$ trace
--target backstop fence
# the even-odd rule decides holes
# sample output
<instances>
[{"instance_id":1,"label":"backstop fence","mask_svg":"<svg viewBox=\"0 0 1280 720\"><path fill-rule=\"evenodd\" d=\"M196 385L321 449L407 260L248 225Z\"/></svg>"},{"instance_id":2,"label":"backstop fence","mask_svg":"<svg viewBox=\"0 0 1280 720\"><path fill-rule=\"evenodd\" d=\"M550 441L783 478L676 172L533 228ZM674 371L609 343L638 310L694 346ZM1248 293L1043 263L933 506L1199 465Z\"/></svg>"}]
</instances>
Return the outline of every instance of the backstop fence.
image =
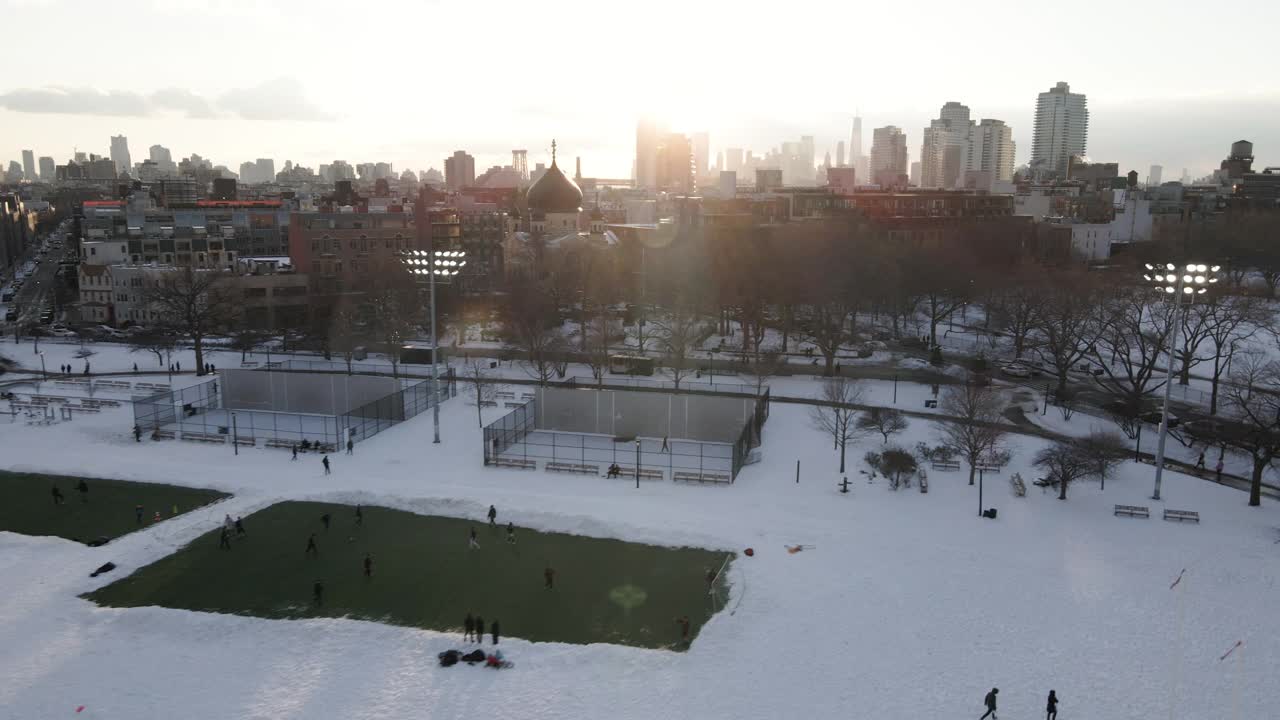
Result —
<instances>
[{"instance_id":1,"label":"backstop fence","mask_svg":"<svg viewBox=\"0 0 1280 720\"><path fill-rule=\"evenodd\" d=\"M637 473L647 478L692 476L733 481L743 466L751 460L751 449L759 445L763 426L768 416L769 392L735 397L633 391L539 388L531 399L484 428L484 464L516 464L531 468L541 461L546 469L604 475L615 465L623 478Z\"/></svg>"}]
</instances>

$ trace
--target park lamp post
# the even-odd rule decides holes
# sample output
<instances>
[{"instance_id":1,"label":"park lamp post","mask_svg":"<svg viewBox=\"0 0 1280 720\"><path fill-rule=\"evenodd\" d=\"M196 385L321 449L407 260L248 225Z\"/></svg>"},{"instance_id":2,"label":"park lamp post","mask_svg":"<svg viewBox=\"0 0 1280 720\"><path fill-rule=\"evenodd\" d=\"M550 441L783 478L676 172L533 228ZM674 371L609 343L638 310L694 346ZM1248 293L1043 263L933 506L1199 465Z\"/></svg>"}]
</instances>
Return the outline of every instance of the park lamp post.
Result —
<instances>
[{"instance_id":1,"label":"park lamp post","mask_svg":"<svg viewBox=\"0 0 1280 720\"><path fill-rule=\"evenodd\" d=\"M1209 284L1217 283L1217 278L1205 273L1217 273L1221 268L1216 265L1210 267L1203 264L1190 263L1185 265L1185 272L1179 274L1178 265L1167 263L1162 266L1149 264L1144 265L1149 272L1143 275L1144 280L1152 284L1160 294L1173 304L1170 309L1172 326L1168 349L1169 358L1164 389L1155 466L1156 467L1152 500L1161 500L1160 494L1168 426L1168 410L1174 373L1175 356L1179 333L1186 307L1192 304L1196 296L1205 293Z\"/></svg>"},{"instance_id":2,"label":"park lamp post","mask_svg":"<svg viewBox=\"0 0 1280 720\"><path fill-rule=\"evenodd\" d=\"M636 485L636 489L640 489L641 448L641 441L638 437L635 441L636 455L635 479Z\"/></svg>"},{"instance_id":3,"label":"park lamp post","mask_svg":"<svg viewBox=\"0 0 1280 720\"><path fill-rule=\"evenodd\" d=\"M40 356L42 368L42 379L47 380L47 372L45 360L45 354L42 350L37 353Z\"/></svg>"},{"instance_id":4,"label":"park lamp post","mask_svg":"<svg viewBox=\"0 0 1280 720\"><path fill-rule=\"evenodd\" d=\"M431 355L432 359L433 427L433 444L440 443L439 405L440 401L438 366L437 358L438 338L436 324L436 277L449 278L458 275L466 264L464 251L434 250L434 238L431 237L431 249L425 251L417 250L408 252L406 261L412 274L419 275L427 274L429 278L430 310L430 330L432 341Z\"/></svg>"}]
</instances>

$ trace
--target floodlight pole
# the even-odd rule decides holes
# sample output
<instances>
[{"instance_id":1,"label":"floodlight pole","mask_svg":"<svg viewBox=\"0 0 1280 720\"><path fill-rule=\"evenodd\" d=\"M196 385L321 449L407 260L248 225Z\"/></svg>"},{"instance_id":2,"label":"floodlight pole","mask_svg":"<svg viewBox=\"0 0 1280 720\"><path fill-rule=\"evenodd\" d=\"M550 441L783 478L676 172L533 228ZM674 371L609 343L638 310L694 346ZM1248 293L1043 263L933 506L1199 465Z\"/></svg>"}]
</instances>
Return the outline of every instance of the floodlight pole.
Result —
<instances>
[{"instance_id":1,"label":"floodlight pole","mask_svg":"<svg viewBox=\"0 0 1280 720\"><path fill-rule=\"evenodd\" d=\"M1171 338L1168 351L1169 357L1165 385L1163 391L1163 402L1155 463L1156 467L1152 500L1161 500L1160 492L1162 480L1168 424L1168 409L1170 401L1171 386L1173 382L1175 355L1182 318L1182 304L1183 284L1182 276L1179 274L1173 299L1175 304L1171 312L1173 325Z\"/></svg>"},{"instance_id":2,"label":"floodlight pole","mask_svg":"<svg viewBox=\"0 0 1280 720\"><path fill-rule=\"evenodd\" d=\"M430 256L430 279L429 283L430 291L430 329L432 338L431 359L432 366L433 422L433 444L440 444L440 432L439 409L440 400L437 357L438 338L436 326L436 257L434 247L434 232L428 231L428 241Z\"/></svg>"},{"instance_id":3,"label":"floodlight pole","mask_svg":"<svg viewBox=\"0 0 1280 720\"><path fill-rule=\"evenodd\" d=\"M232 442L234 450L234 454L238 457L238 434L237 417L234 411L231 415L233 424L232 431Z\"/></svg>"},{"instance_id":4,"label":"floodlight pole","mask_svg":"<svg viewBox=\"0 0 1280 720\"><path fill-rule=\"evenodd\" d=\"M638 438L635 442L636 452L636 460L635 475L636 489L640 489L640 475L641 453L641 442Z\"/></svg>"}]
</instances>

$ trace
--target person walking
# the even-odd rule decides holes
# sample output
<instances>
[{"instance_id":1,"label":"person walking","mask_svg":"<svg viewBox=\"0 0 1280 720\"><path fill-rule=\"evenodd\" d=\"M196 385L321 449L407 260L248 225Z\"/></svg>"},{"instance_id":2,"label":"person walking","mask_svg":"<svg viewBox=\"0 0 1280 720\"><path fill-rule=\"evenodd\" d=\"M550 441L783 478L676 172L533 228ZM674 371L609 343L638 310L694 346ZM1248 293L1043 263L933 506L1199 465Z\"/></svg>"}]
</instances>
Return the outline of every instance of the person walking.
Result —
<instances>
[{"instance_id":1,"label":"person walking","mask_svg":"<svg viewBox=\"0 0 1280 720\"><path fill-rule=\"evenodd\" d=\"M983 714L979 720L985 720L989 715L993 720L997 720L996 712L997 702L998 688L994 688L985 696L984 701L987 711Z\"/></svg>"},{"instance_id":2,"label":"person walking","mask_svg":"<svg viewBox=\"0 0 1280 720\"><path fill-rule=\"evenodd\" d=\"M304 553L308 555L314 555L318 556L318 547L316 541L316 537L313 532L309 537Z\"/></svg>"},{"instance_id":3,"label":"person walking","mask_svg":"<svg viewBox=\"0 0 1280 720\"><path fill-rule=\"evenodd\" d=\"M59 488L55 484L52 488L51 492L54 504L56 505L60 505L64 503L65 499Z\"/></svg>"},{"instance_id":4,"label":"person walking","mask_svg":"<svg viewBox=\"0 0 1280 720\"><path fill-rule=\"evenodd\" d=\"M324 470L324 475L331 475L330 461L327 454L322 458L322 463Z\"/></svg>"},{"instance_id":5,"label":"person walking","mask_svg":"<svg viewBox=\"0 0 1280 720\"><path fill-rule=\"evenodd\" d=\"M363 563L363 573L365 578L371 578L373 573L373 562L371 553L366 553Z\"/></svg>"},{"instance_id":6,"label":"person walking","mask_svg":"<svg viewBox=\"0 0 1280 720\"><path fill-rule=\"evenodd\" d=\"M136 363L133 363L133 371L135 374L138 373L138 367Z\"/></svg>"},{"instance_id":7,"label":"person walking","mask_svg":"<svg viewBox=\"0 0 1280 720\"><path fill-rule=\"evenodd\" d=\"M497 512L495 506L491 504L487 514L488 519L491 527L496 527L496 522Z\"/></svg>"},{"instance_id":8,"label":"person walking","mask_svg":"<svg viewBox=\"0 0 1280 720\"><path fill-rule=\"evenodd\" d=\"M229 514L224 514L223 528L229 532L234 528L234 522Z\"/></svg>"},{"instance_id":9,"label":"person walking","mask_svg":"<svg viewBox=\"0 0 1280 720\"><path fill-rule=\"evenodd\" d=\"M346 455L353 455L353 440L349 437L346 443Z\"/></svg>"},{"instance_id":10,"label":"person walking","mask_svg":"<svg viewBox=\"0 0 1280 720\"><path fill-rule=\"evenodd\" d=\"M1046 711L1047 713L1046 720L1057 720L1057 705L1059 701L1056 695L1056 691L1051 689L1048 694Z\"/></svg>"},{"instance_id":11,"label":"person walking","mask_svg":"<svg viewBox=\"0 0 1280 720\"><path fill-rule=\"evenodd\" d=\"M234 523L236 537L247 536L247 533L245 529L242 521L242 517L237 516Z\"/></svg>"},{"instance_id":12,"label":"person walking","mask_svg":"<svg viewBox=\"0 0 1280 720\"><path fill-rule=\"evenodd\" d=\"M1216 482L1220 484L1222 481L1222 475L1224 466L1223 459L1220 457L1216 464L1215 470L1216 472L1216 476L1215 478Z\"/></svg>"},{"instance_id":13,"label":"person walking","mask_svg":"<svg viewBox=\"0 0 1280 720\"><path fill-rule=\"evenodd\" d=\"M664 436L663 438L660 453L668 453L670 452L668 440L668 436Z\"/></svg>"},{"instance_id":14,"label":"person walking","mask_svg":"<svg viewBox=\"0 0 1280 720\"><path fill-rule=\"evenodd\" d=\"M474 641L479 643L483 641L483 635L485 626L483 618L477 614L475 621Z\"/></svg>"},{"instance_id":15,"label":"person walking","mask_svg":"<svg viewBox=\"0 0 1280 720\"><path fill-rule=\"evenodd\" d=\"M689 644L690 622L690 618L686 615L675 619L675 622L680 625L681 633L681 644L686 646Z\"/></svg>"},{"instance_id":16,"label":"person walking","mask_svg":"<svg viewBox=\"0 0 1280 720\"><path fill-rule=\"evenodd\" d=\"M469 549L479 549L480 547L478 542L476 530L473 526L470 530L468 545Z\"/></svg>"},{"instance_id":17,"label":"person walking","mask_svg":"<svg viewBox=\"0 0 1280 720\"><path fill-rule=\"evenodd\" d=\"M491 624L490 628L491 632L492 644L496 646L499 642L500 634L500 629L499 622L495 619Z\"/></svg>"},{"instance_id":18,"label":"person walking","mask_svg":"<svg viewBox=\"0 0 1280 720\"><path fill-rule=\"evenodd\" d=\"M291 450L292 448L292 456L291 461L296 461L298 454L298 448L297 444L293 444Z\"/></svg>"},{"instance_id":19,"label":"person walking","mask_svg":"<svg viewBox=\"0 0 1280 720\"><path fill-rule=\"evenodd\" d=\"M135 438L135 442L140 443L141 435L141 430L140 426L135 424L133 430L133 434Z\"/></svg>"},{"instance_id":20,"label":"person walking","mask_svg":"<svg viewBox=\"0 0 1280 720\"><path fill-rule=\"evenodd\" d=\"M362 506L358 503L355 508L355 523L358 527L363 525L363 513Z\"/></svg>"},{"instance_id":21,"label":"person walking","mask_svg":"<svg viewBox=\"0 0 1280 720\"><path fill-rule=\"evenodd\" d=\"M475 619L470 612L468 612L464 621L464 642L470 642L474 636L475 623Z\"/></svg>"},{"instance_id":22,"label":"person walking","mask_svg":"<svg viewBox=\"0 0 1280 720\"><path fill-rule=\"evenodd\" d=\"M323 606L323 599L324 587L323 582L318 578L313 585L313 602L318 607Z\"/></svg>"},{"instance_id":23,"label":"person walking","mask_svg":"<svg viewBox=\"0 0 1280 720\"><path fill-rule=\"evenodd\" d=\"M321 515L321 521L323 525L326 532L329 530L331 521L331 515L327 512Z\"/></svg>"},{"instance_id":24,"label":"person walking","mask_svg":"<svg viewBox=\"0 0 1280 720\"><path fill-rule=\"evenodd\" d=\"M1206 469L1205 458L1205 452L1201 451L1195 466L1195 468L1202 471Z\"/></svg>"},{"instance_id":25,"label":"person walking","mask_svg":"<svg viewBox=\"0 0 1280 720\"><path fill-rule=\"evenodd\" d=\"M556 572L548 563L544 570L544 589L553 589L554 585L554 579Z\"/></svg>"},{"instance_id":26,"label":"person walking","mask_svg":"<svg viewBox=\"0 0 1280 720\"><path fill-rule=\"evenodd\" d=\"M509 522L507 528L506 542L513 545L516 544L516 540L513 523Z\"/></svg>"},{"instance_id":27,"label":"person walking","mask_svg":"<svg viewBox=\"0 0 1280 720\"><path fill-rule=\"evenodd\" d=\"M135 520L137 525L141 525L143 521L144 511L143 507L140 503L135 506Z\"/></svg>"},{"instance_id":28,"label":"person walking","mask_svg":"<svg viewBox=\"0 0 1280 720\"><path fill-rule=\"evenodd\" d=\"M87 497L89 489L85 480L82 477L78 482L76 486L77 491L79 492L83 503L87 503Z\"/></svg>"},{"instance_id":29,"label":"person walking","mask_svg":"<svg viewBox=\"0 0 1280 720\"><path fill-rule=\"evenodd\" d=\"M229 534L226 528L222 527L220 530L219 545L219 549L231 550L231 546L229 538Z\"/></svg>"}]
</instances>

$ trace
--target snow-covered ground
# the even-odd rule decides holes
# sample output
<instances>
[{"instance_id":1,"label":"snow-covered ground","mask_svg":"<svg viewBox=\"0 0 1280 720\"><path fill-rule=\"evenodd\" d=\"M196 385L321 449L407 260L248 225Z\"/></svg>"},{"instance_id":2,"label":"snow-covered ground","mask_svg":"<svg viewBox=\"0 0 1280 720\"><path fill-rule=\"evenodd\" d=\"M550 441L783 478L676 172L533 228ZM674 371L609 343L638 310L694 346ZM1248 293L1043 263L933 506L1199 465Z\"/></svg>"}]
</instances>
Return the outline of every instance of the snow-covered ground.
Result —
<instances>
[{"instance_id":1,"label":"snow-covered ground","mask_svg":"<svg viewBox=\"0 0 1280 720\"><path fill-rule=\"evenodd\" d=\"M831 441L810 428L806 407L776 403L766 427L762 458L728 488L617 481L483 468L475 409L456 398L442 408L443 444L429 443L431 416L424 414L360 444L354 457L334 456L334 474L326 478L314 457L292 464L287 452L168 442L133 443L126 409L49 427L6 425L0 430L0 467L206 486L234 492L236 497L95 549L60 540L0 534L0 718L80 717L139 718L611 717L636 718L922 717L979 714L985 690L998 685L1004 718L1037 718L1050 687L1061 696L1063 717L1118 720L1158 715L1272 717L1280 621L1272 606L1280 572L1277 507L1246 508L1244 493L1175 474L1165 476L1166 506L1200 511L1200 526L1163 522L1154 503L1152 520L1113 518L1112 504L1148 504L1151 468L1127 464L1102 494L1091 482L1074 486L1066 503L1035 488L1021 500L1008 493L1008 473L1035 474L1028 463L1044 441L1020 437L1008 471L986 481L986 504L1000 510L998 521L978 519L976 492L959 473L932 472L929 494L868 484L855 472L864 451L881 446L877 438L850 449L852 495L839 495ZM490 502L522 526L655 543L757 552L731 565L731 609L712 618L687 653L521 641L517 627L503 647L517 667L501 674L469 667L437 668L435 655L458 641L440 633L348 620L278 621L156 608L102 609L76 597L173 551L229 514L245 514L285 498L360 501L429 513L480 518ZM931 424L915 419L898 444L932 440ZM109 559L120 568L95 580L87 573ZM1245 650L1217 661L1239 639ZM815 546L789 555L784 544Z\"/></svg>"}]
</instances>

